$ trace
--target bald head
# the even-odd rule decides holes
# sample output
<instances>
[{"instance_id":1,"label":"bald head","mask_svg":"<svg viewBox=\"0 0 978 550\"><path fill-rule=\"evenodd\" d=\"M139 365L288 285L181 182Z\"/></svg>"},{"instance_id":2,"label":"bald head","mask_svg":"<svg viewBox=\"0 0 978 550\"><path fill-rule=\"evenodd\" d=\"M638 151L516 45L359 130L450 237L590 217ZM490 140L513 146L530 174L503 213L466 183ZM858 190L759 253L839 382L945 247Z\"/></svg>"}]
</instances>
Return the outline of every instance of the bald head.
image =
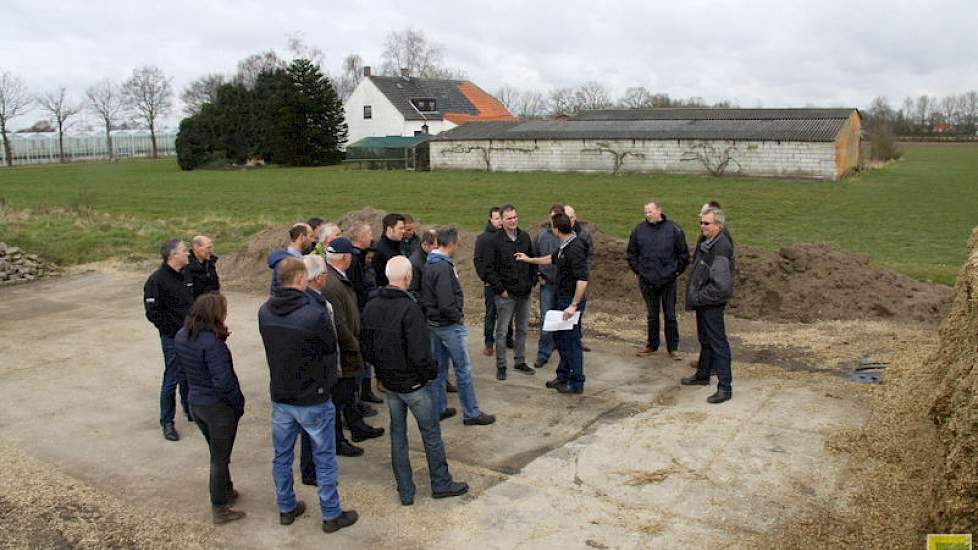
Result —
<instances>
[{"instance_id":1,"label":"bald head","mask_svg":"<svg viewBox=\"0 0 978 550\"><path fill-rule=\"evenodd\" d=\"M570 220L572 226L576 224L577 222L576 212L574 208L570 205L564 205L564 212Z\"/></svg>"},{"instance_id":2,"label":"bald head","mask_svg":"<svg viewBox=\"0 0 978 550\"><path fill-rule=\"evenodd\" d=\"M193 255L201 262L210 260L213 255L213 245L211 239L206 236L200 235L193 237L191 241Z\"/></svg>"},{"instance_id":3,"label":"bald head","mask_svg":"<svg viewBox=\"0 0 978 550\"><path fill-rule=\"evenodd\" d=\"M413 273L411 264L408 258L404 256L397 256L390 259L386 265L385 274L389 281L389 285L406 291L410 285Z\"/></svg>"}]
</instances>

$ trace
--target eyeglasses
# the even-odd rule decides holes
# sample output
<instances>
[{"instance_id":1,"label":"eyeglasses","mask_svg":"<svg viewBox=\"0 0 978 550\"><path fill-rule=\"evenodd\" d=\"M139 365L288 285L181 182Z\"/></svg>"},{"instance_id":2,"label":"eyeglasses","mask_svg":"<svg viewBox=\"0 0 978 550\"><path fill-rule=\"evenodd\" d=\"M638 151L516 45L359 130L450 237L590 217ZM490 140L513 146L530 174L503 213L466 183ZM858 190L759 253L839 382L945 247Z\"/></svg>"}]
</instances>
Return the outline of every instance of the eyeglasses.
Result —
<instances>
[{"instance_id":1,"label":"eyeglasses","mask_svg":"<svg viewBox=\"0 0 978 550\"><path fill-rule=\"evenodd\" d=\"M701 226L707 226L712 225L712 222L701 221L699 222Z\"/></svg>"}]
</instances>

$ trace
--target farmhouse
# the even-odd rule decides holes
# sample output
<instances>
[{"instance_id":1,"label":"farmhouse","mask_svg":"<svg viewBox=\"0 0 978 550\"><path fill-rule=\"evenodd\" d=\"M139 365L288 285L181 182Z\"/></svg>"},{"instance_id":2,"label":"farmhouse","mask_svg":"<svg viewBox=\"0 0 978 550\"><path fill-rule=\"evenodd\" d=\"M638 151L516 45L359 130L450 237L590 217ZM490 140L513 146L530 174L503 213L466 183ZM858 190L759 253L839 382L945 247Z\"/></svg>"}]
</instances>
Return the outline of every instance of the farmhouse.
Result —
<instances>
[{"instance_id":1,"label":"farmhouse","mask_svg":"<svg viewBox=\"0 0 978 550\"><path fill-rule=\"evenodd\" d=\"M858 165L861 118L856 109L678 109L587 111L569 118L553 120L471 122L435 137L430 143L431 170L470 169L492 171L567 171L616 173L631 172L657 172L746 176L792 177L837 180Z\"/></svg>"},{"instance_id":2,"label":"farmhouse","mask_svg":"<svg viewBox=\"0 0 978 550\"><path fill-rule=\"evenodd\" d=\"M514 117L500 102L470 81L421 79L409 76L405 69L399 77L372 76L370 67L364 67L364 77L345 103L345 115L348 126L348 143L354 143L366 137L411 136L426 134L437 134L469 121L514 121Z\"/></svg>"}]
</instances>

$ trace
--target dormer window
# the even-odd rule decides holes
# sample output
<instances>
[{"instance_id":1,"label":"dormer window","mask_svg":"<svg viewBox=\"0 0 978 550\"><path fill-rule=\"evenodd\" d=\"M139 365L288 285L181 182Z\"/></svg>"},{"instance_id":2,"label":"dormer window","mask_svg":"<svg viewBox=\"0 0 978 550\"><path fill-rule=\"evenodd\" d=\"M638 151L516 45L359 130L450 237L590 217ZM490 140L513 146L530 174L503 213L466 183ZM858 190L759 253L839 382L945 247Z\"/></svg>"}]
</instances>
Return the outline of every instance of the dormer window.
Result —
<instances>
[{"instance_id":1,"label":"dormer window","mask_svg":"<svg viewBox=\"0 0 978 550\"><path fill-rule=\"evenodd\" d=\"M435 98L412 98L410 101L415 108L420 112L424 113L433 112L437 112L437 107Z\"/></svg>"}]
</instances>

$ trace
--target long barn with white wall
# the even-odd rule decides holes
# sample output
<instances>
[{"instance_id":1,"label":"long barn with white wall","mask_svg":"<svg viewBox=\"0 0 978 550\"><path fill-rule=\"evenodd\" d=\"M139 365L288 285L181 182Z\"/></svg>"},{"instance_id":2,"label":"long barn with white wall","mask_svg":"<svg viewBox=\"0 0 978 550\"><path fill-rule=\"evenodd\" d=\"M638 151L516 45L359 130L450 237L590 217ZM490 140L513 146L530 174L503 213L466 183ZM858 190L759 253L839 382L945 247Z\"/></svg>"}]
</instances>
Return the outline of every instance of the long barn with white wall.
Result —
<instances>
[{"instance_id":1,"label":"long barn with white wall","mask_svg":"<svg viewBox=\"0 0 978 550\"><path fill-rule=\"evenodd\" d=\"M431 170L547 171L625 173L634 172L783 177L837 180L859 165L860 115L856 109L807 109L669 109L589 111L567 119L499 122L470 122L435 137L430 143Z\"/></svg>"}]
</instances>

